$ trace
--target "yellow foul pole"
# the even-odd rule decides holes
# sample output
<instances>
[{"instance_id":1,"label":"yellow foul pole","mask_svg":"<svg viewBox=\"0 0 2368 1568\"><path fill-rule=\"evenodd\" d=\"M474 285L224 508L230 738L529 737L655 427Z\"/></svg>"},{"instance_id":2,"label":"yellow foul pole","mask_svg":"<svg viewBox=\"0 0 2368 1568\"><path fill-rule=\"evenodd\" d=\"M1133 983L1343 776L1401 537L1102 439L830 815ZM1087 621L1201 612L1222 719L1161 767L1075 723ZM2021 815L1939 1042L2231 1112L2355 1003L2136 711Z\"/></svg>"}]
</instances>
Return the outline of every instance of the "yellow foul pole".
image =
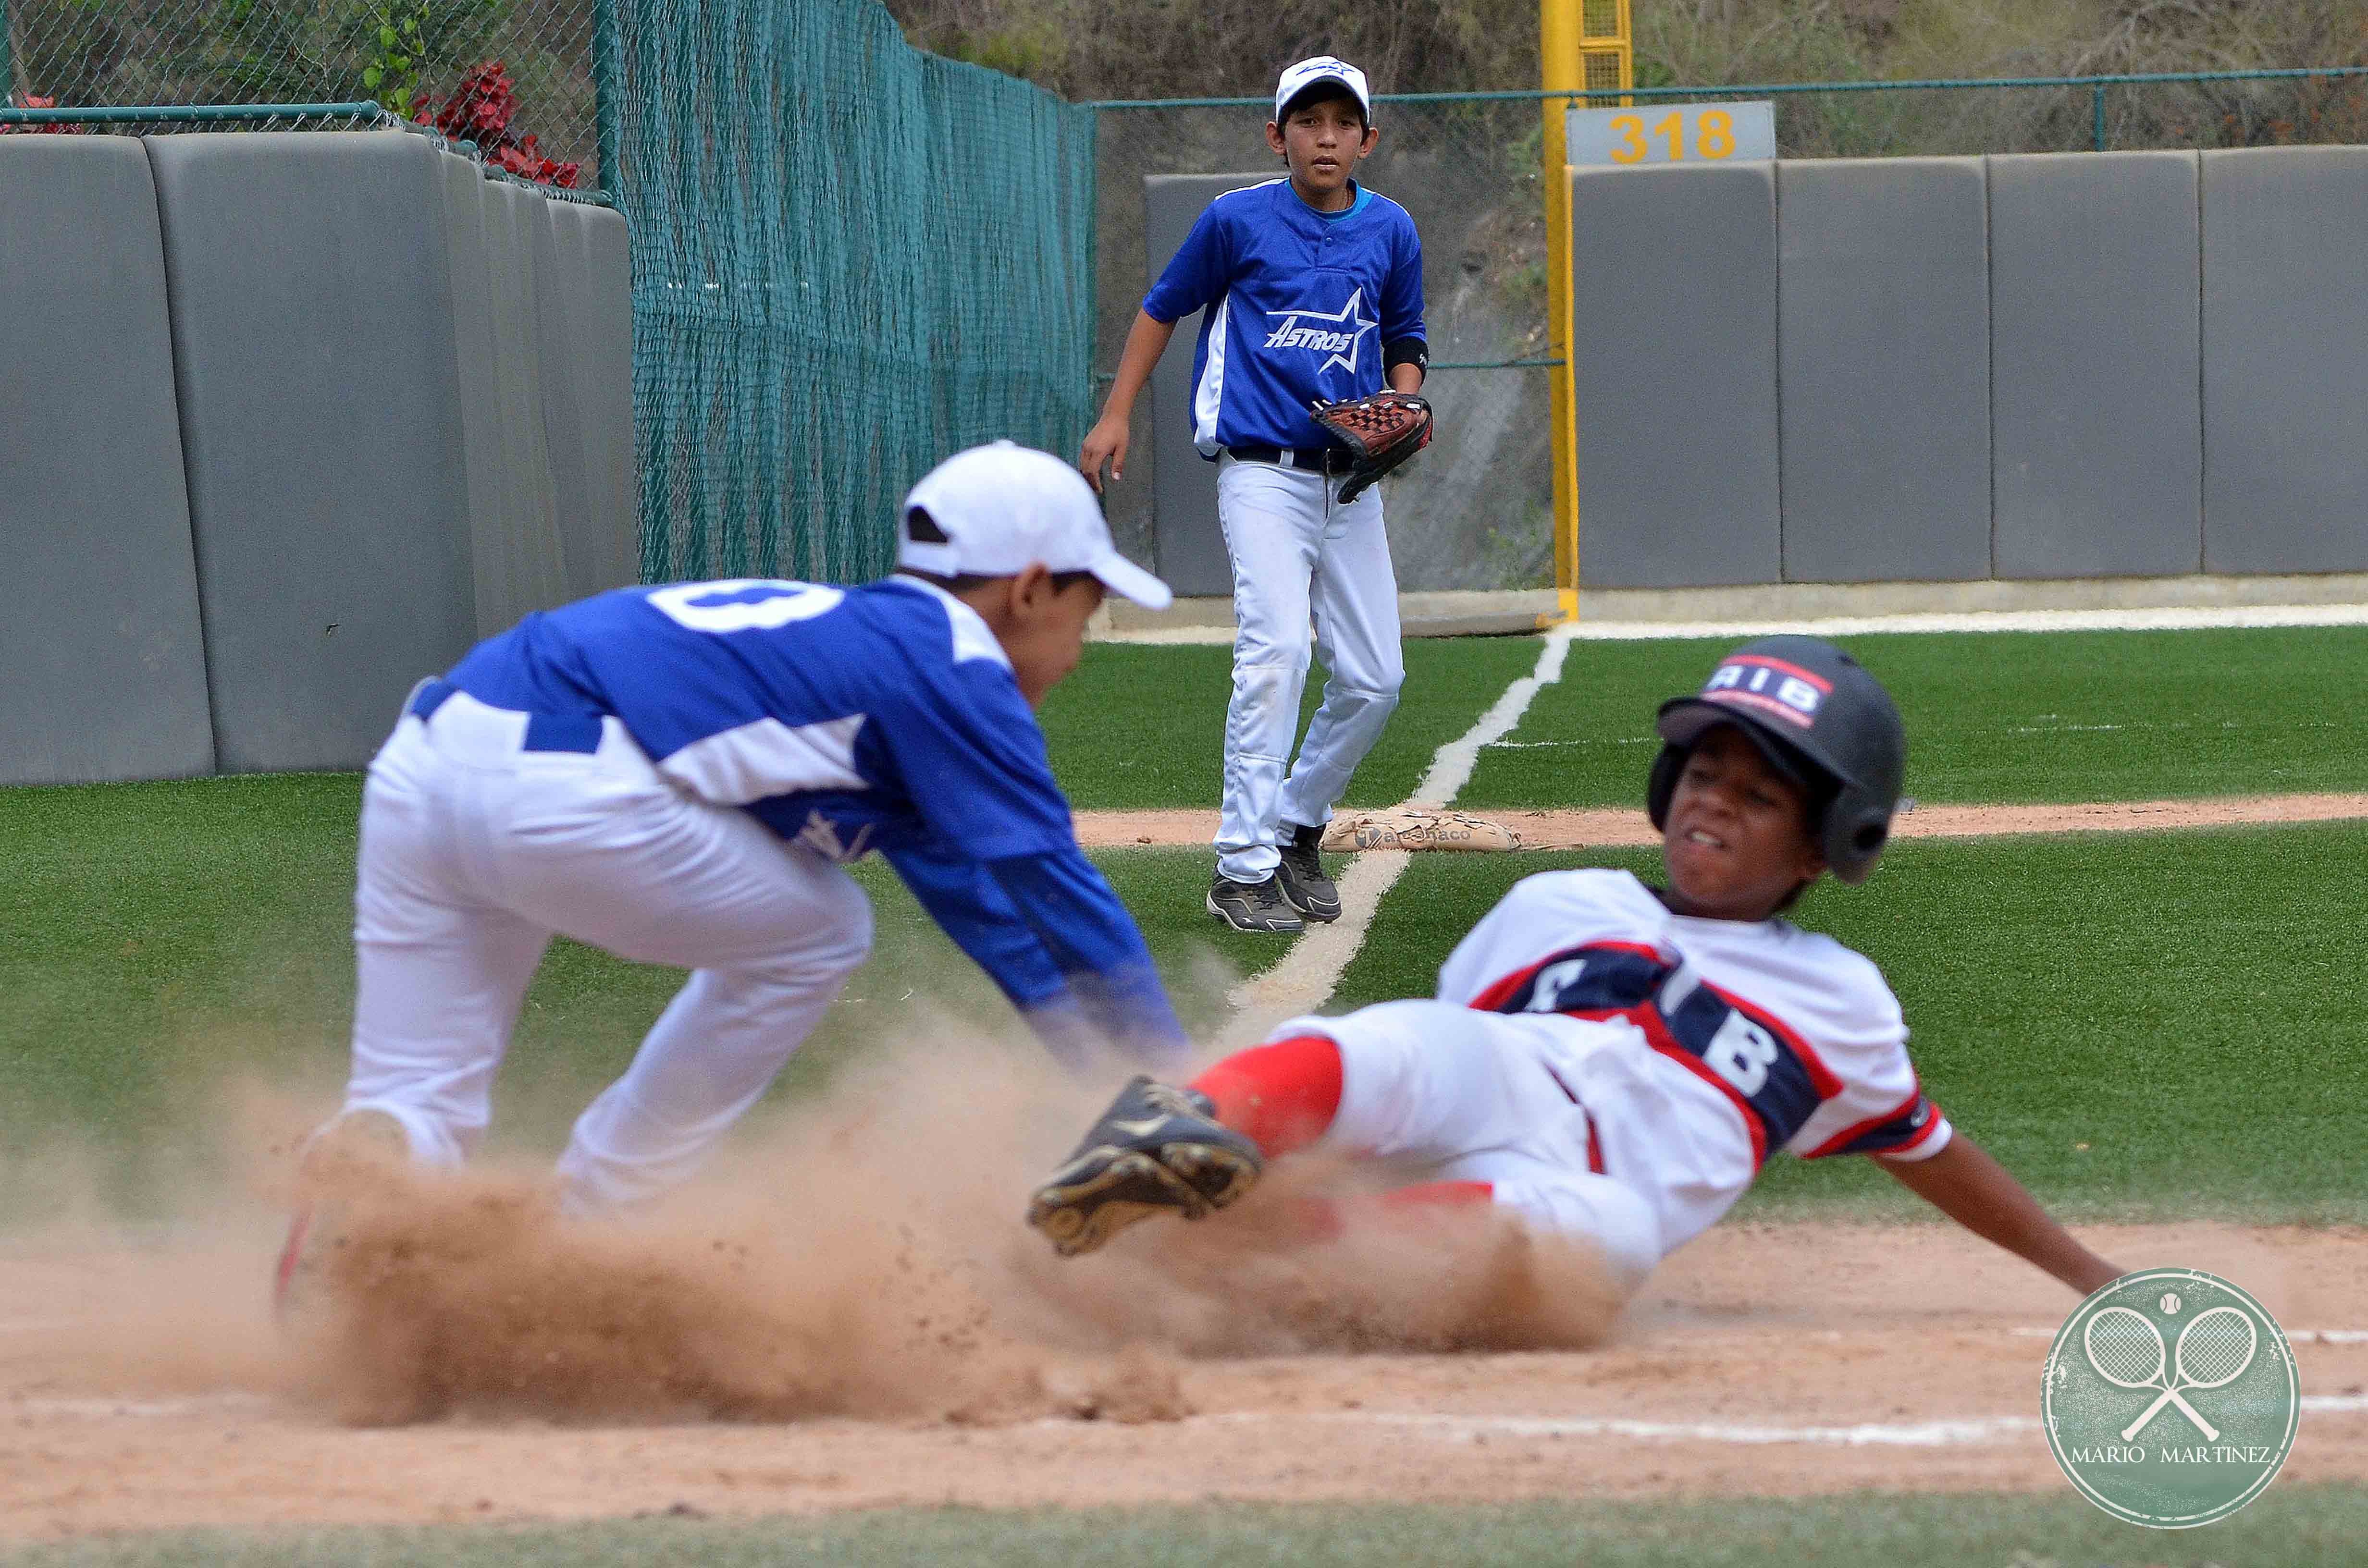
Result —
<instances>
[{"instance_id":1,"label":"yellow foul pole","mask_svg":"<svg viewBox=\"0 0 2368 1568\"><path fill-rule=\"evenodd\" d=\"M1544 621L1575 619L1578 612L1578 481L1577 461L1575 369L1577 359L1565 113L1572 107L1606 107L1604 100L1550 97L1543 100L1543 163L1550 352L1560 362L1550 373L1557 612ZM1629 0L1541 0L1542 87L1547 91L1634 86Z\"/></svg>"}]
</instances>

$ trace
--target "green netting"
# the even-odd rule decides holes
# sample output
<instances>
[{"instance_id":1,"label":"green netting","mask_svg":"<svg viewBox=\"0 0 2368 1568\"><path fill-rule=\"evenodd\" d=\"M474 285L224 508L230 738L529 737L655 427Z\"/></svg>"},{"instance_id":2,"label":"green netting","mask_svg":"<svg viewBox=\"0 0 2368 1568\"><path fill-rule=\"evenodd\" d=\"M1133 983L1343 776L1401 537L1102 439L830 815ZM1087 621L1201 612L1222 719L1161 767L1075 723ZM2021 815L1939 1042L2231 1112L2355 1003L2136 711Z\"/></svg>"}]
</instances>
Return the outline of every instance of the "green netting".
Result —
<instances>
[{"instance_id":1,"label":"green netting","mask_svg":"<svg viewBox=\"0 0 2368 1568\"><path fill-rule=\"evenodd\" d=\"M636 408L643 489L644 577L774 574L848 581L879 574L891 564L894 503L925 470L961 447L1003 436L1064 451L1083 438L1090 393L1094 116L1014 79L916 51L871 0L618 0L619 199L633 232Z\"/></svg>"}]
</instances>

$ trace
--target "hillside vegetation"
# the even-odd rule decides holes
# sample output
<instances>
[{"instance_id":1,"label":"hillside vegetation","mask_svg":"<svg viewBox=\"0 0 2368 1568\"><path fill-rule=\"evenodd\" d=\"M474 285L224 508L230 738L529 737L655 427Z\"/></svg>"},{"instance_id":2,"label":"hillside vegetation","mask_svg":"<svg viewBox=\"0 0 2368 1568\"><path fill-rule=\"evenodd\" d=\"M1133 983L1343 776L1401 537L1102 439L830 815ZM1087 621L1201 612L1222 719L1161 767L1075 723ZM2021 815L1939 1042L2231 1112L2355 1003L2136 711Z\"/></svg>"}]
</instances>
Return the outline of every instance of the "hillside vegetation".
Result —
<instances>
[{"instance_id":1,"label":"hillside vegetation","mask_svg":"<svg viewBox=\"0 0 2368 1568\"><path fill-rule=\"evenodd\" d=\"M2170 72L2368 63L2368 12L2355 0L1633 0L1638 80L1646 85ZM1436 6L1354 9L1311 0L1224 0L1190 6L1166 0L886 0L909 37L923 47L1023 76L1074 100L1254 95L1269 90L1279 65L1315 52L1334 51L1364 66L1380 92L1505 89L1537 82L1538 6L1534 0L1440 0Z\"/></svg>"}]
</instances>

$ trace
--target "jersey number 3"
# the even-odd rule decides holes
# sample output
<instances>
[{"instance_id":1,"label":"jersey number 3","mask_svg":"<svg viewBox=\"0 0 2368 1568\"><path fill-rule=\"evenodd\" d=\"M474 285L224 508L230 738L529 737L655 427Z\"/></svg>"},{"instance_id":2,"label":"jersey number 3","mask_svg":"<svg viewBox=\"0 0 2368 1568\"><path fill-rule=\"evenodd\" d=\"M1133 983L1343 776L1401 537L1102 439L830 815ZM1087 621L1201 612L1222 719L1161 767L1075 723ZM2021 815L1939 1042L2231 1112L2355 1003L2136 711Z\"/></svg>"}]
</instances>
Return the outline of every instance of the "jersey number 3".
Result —
<instances>
[{"instance_id":1,"label":"jersey number 3","mask_svg":"<svg viewBox=\"0 0 2368 1568\"><path fill-rule=\"evenodd\" d=\"M693 631L721 634L750 630L773 629L824 615L842 603L845 594L838 588L783 580L732 579L677 585L651 593L646 600L678 624Z\"/></svg>"}]
</instances>

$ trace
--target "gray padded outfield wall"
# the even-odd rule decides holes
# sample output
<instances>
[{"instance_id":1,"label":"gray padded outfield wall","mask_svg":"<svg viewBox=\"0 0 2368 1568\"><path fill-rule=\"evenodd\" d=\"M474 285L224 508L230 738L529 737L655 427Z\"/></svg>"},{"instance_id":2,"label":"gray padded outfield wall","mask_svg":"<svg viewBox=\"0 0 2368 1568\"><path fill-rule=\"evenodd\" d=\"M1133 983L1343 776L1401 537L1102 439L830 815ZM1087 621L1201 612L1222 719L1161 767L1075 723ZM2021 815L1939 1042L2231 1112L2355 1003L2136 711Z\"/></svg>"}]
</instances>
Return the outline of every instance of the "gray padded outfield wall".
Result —
<instances>
[{"instance_id":1,"label":"gray padded outfield wall","mask_svg":"<svg viewBox=\"0 0 2368 1568\"><path fill-rule=\"evenodd\" d=\"M1645 587L1775 582L1782 571L1778 432L1775 165L1756 163L1574 170L1574 289L1581 348L1576 363L1581 561L1589 586Z\"/></svg>"},{"instance_id":2,"label":"gray padded outfield wall","mask_svg":"<svg viewBox=\"0 0 2368 1568\"><path fill-rule=\"evenodd\" d=\"M572 599L639 580L638 493L632 401L632 328L628 223L617 211L581 203L543 202L552 236L553 278L539 291L541 344L545 365L545 416L568 598Z\"/></svg>"},{"instance_id":3,"label":"gray padded outfield wall","mask_svg":"<svg viewBox=\"0 0 2368 1568\"><path fill-rule=\"evenodd\" d=\"M149 165L137 141L109 137L0 136L0 550L13 602L0 623L0 785L201 775L214 767L196 582L185 489L162 246Z\"/></svg>"},{"instance_id":4,"label":"gray padded outfield wall","mask_svg":"<svg viewBox=\"0 0 2368 1568\"><path fill-rule=\"evenodd\" d=\"M219 767L238 770L359 767L376 749L408 687L527 612L636 580L629 298L622 219L606 210L553 218L553 201L407 132L390 132L150 138L172 293L177 375Z\"/></svg>"},{"instance_id":5,"label":"gray padded outfield wall","mask_svg":"<svg viewBox=\"0 0 2368 1568\"><path fill-rule=\"evenodd\" d=\"M1995 566L1999 578L2060 578L2118 574L2173 575L2200 570L2203 528L2196 154L2183 151L1998 156L1989 159Z\"/></svg>"},{"instance_id":6,"label":"gray padded outfield wall","mask_svg":"<svg viewBox=\"0 0 2368 1568\"><path fill-rule=\"evenodd\" d=\"M2213 152L2201 154L2203 256L2204 562L2209 571L2233 573L2322 573L2368 570L2368 146Z\"/></svg>"},{"instance_id":7,"label":"gray padded outfield wall","mask_svg":"<svg viewBox=\"0 0 2368 1568\"><path fill-rule=\"evenodd\" d=\"M1817 582L1960 580L1991 574L1988 297L1984 167L1979 158L1781 161L1778 187L1784 579Z\"/></svg>"},{"instance_id":8,"label":"gray padded outfield wall","mask_svg":"<svg viewBox=\"0 0 2368 1568\"><path fill-rule=\"evenodd\" d=\"M176 353L219 766L229 771L355 767L382 741L406 688L465 652L477 630L450 262L438 152L423 138L390 131L363 134L268 133L156 137L147 142L157 179L176 324Z\"/></svg>"},{"instance_id":9,"label":"gray padded outfield wall","mask_svg":"<svg viewBox=\"0 0 2368 1568\"><path fill-rule=\"evenodd\" d=\"M1157 573L1181 596L1231 596L1234 585L1230 560L1217 519L1216 465L1202 459L1190 439L1191 369L1203 312L1179 319L1172 341L1151 378L1155 532ZM1144 178L1146 290L1164 269L1209 203L1221 194L1273 179L1271 171L1231 176L1156 176Z\"/></svg>"},{"instance_id":10,"label":"gray padded outfield wall","mask_svg":"<svg viewBox=\"0 0 2368 1568\"><path fill-rule=\"evenodd\" d=\"M1576 170L1572 177L1582 585L1593 587L1711 585L1736 582L1944 581L2358 572L2368 561L2368 147L1777 163L1773 256L1734 211L1723 216L1700 167ZM1765 555L1757 439L1772 399L1779 455L1782 566L1737 572ZM1778 352L1770 373L1756 328L1763 262L1774 267ZM1725 534L1695 521L1696 507L1731 518Z\"/></svg>"},{"instance_id":11,"label":"gray padded outfield wall","mask_svg":"<svg viewBox=\"0 0 2368 1568\"><path fill-rule=\"evenodd\" d=\"M549 269L549 229L541 213L544 201L518 187L479 178L459 186L453 222L469 224L477 239L463 262L457 256L451 287L456 302L473 296L489 336L484 361L472 370L468 354L459 356L462 375L470 383L460 400L471 475L471 534L475 556L476 631L480 637L504 630L531 609L566 601L567 594L543 411L545 379L541 363L539 272ZM481 493L474 483L480 469L494 481L491 494Z\"/></svg>"},{"instance_id":12,"label":"gray padded outfield wall","mask_svg":"<svg viewBox=\"0 0 2368 1568\"><path fill-rule=\"evenodd\" d=\"M638 578L629 263L624 220L610 210L557 201L406 132L319 133L0 139L0 355L33 372L0 377L0 556L21 591L0 648L0 784L360 766L385 736L405 690L523 614Z\"/></svg>"}]
</instances>

